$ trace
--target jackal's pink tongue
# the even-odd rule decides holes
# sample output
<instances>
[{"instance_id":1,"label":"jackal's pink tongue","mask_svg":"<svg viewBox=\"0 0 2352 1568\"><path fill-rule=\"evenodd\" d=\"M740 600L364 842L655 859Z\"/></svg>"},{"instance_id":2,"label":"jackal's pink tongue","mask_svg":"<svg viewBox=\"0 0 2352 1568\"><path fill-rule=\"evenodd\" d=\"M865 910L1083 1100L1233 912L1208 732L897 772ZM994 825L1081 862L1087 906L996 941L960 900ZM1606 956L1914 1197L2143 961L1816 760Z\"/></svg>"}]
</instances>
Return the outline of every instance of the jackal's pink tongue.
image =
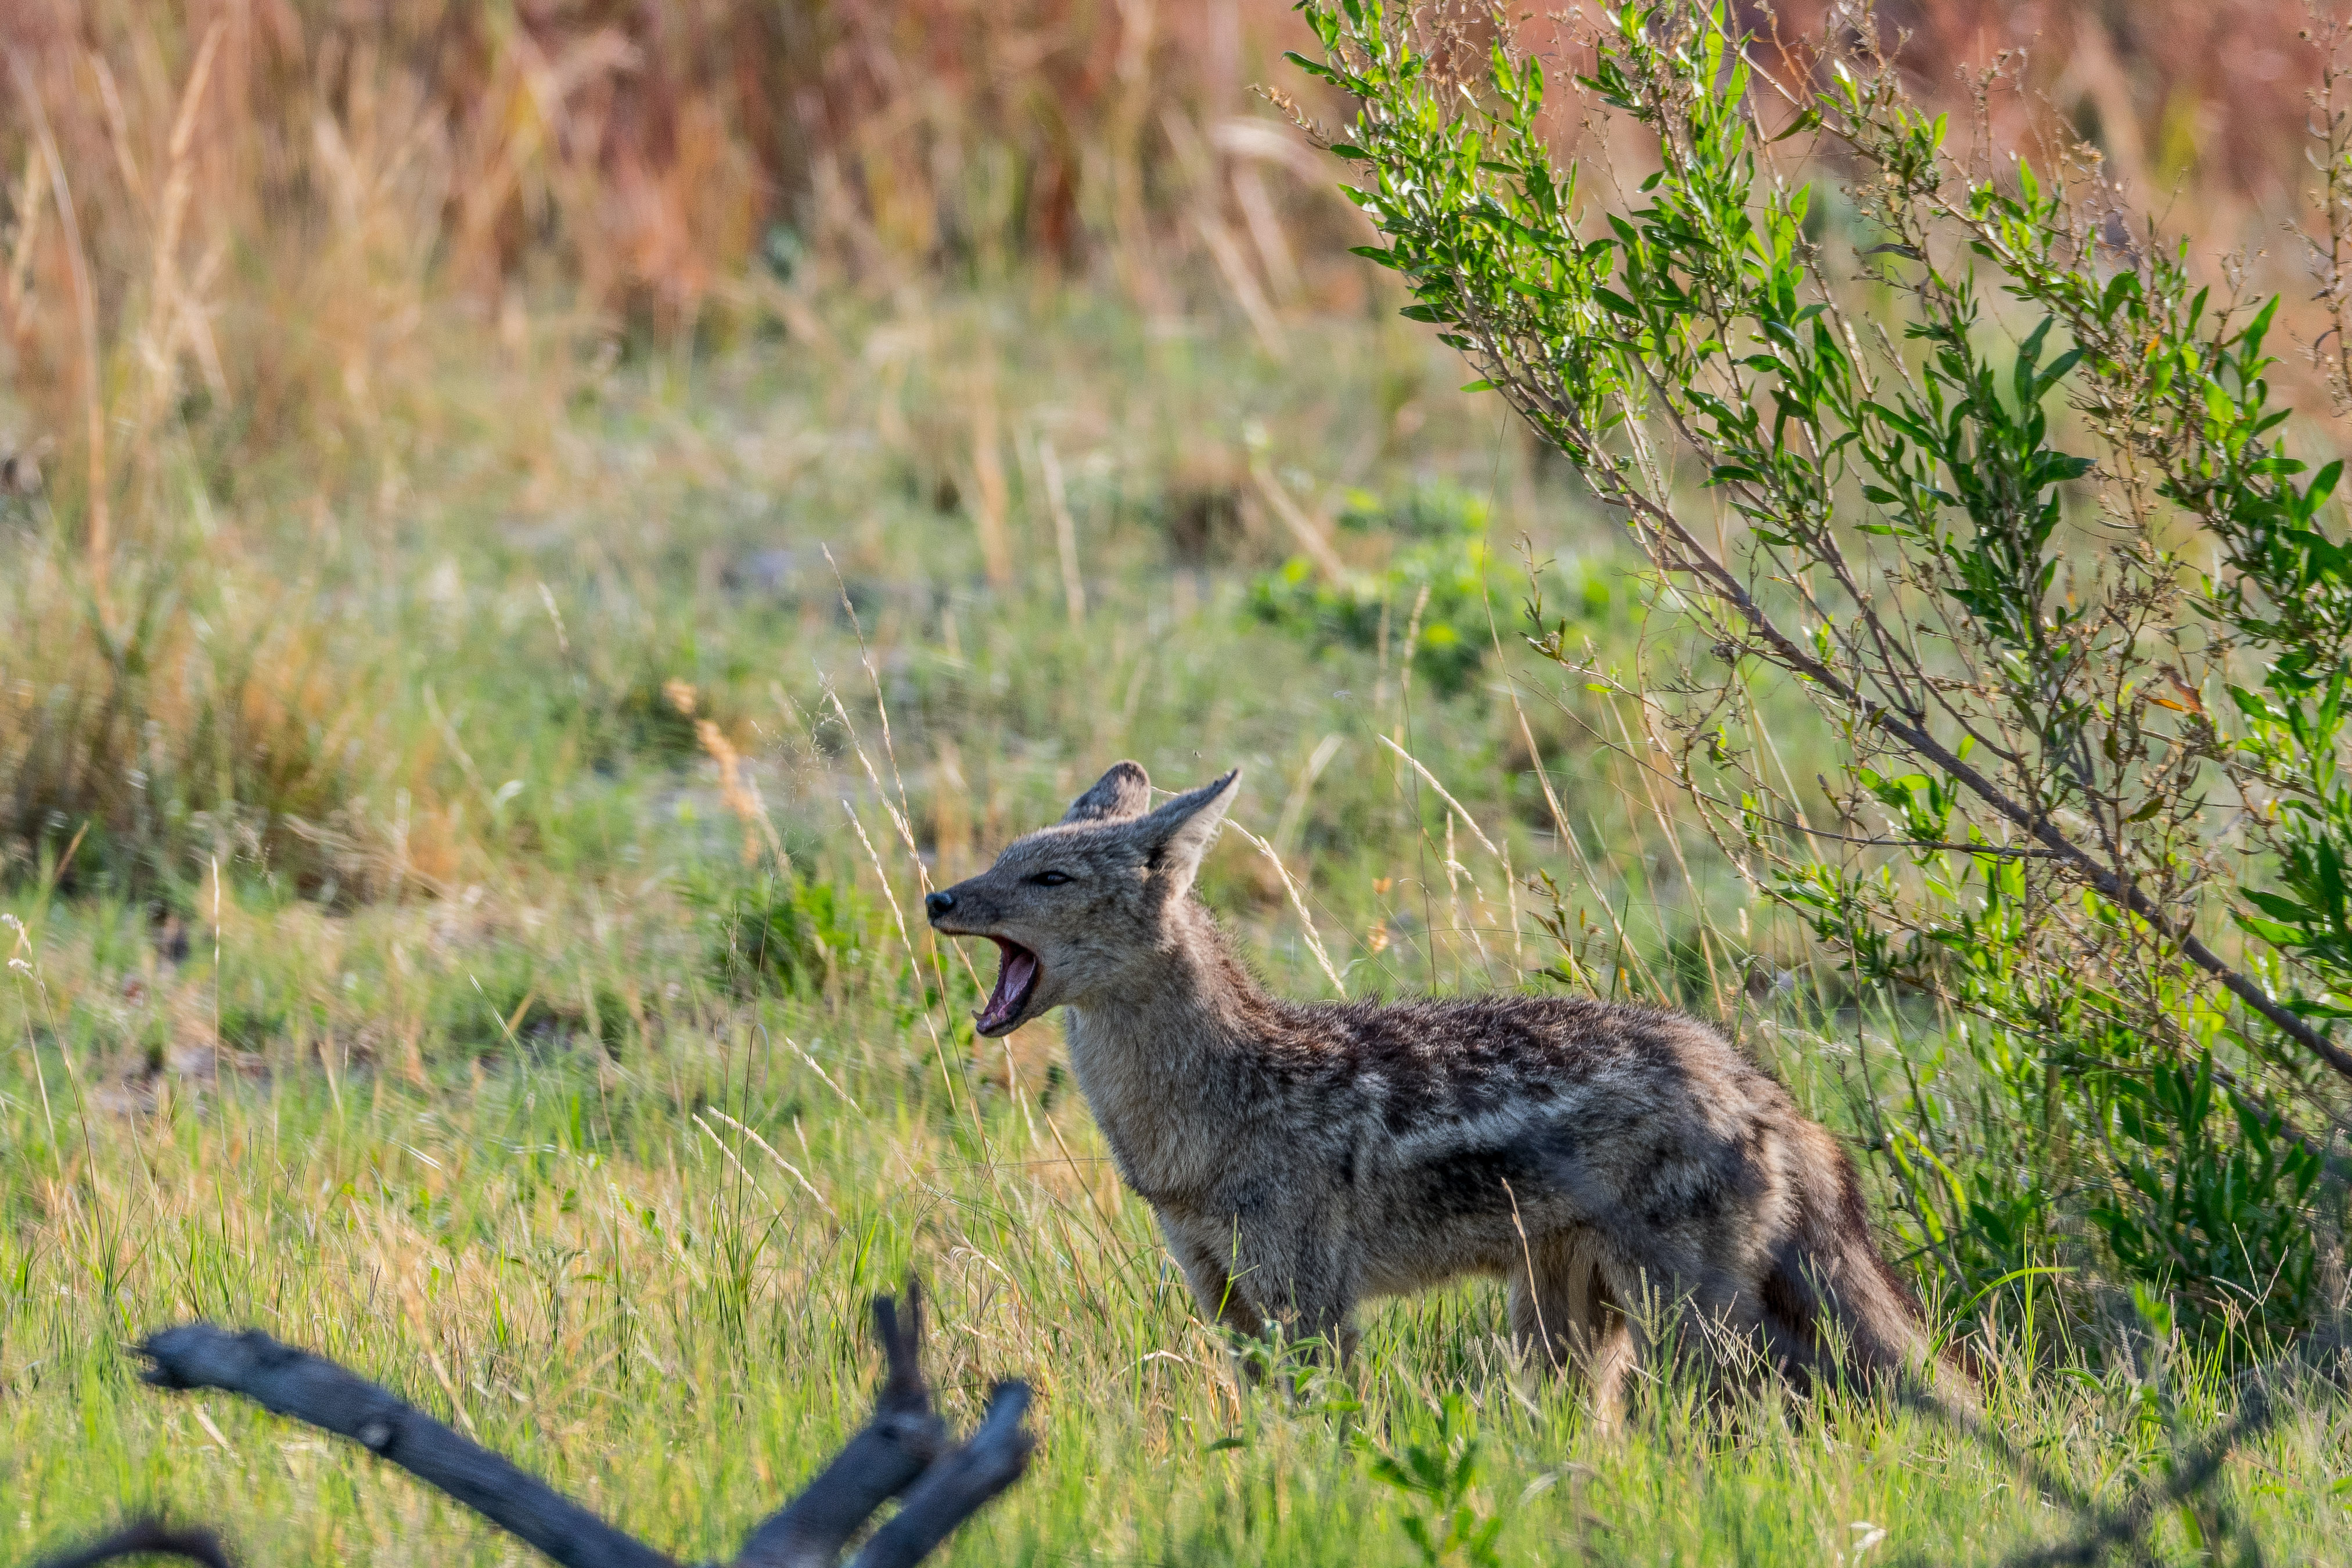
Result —
<instances>
[{"instance_id":1,"label":"jackal's pink tongue","mask_svg":"<svg viewBox=\"0 0 2352 1568\"><path fill-rule=\"evenodd\" d=\"M1025 1004L1038 975L1038 962L1034 953L1022 947L998 939L1001 953L1000 970L993 991L975 1024L984 1033L1008 1025Z\"/></svg>"}]
</instances>

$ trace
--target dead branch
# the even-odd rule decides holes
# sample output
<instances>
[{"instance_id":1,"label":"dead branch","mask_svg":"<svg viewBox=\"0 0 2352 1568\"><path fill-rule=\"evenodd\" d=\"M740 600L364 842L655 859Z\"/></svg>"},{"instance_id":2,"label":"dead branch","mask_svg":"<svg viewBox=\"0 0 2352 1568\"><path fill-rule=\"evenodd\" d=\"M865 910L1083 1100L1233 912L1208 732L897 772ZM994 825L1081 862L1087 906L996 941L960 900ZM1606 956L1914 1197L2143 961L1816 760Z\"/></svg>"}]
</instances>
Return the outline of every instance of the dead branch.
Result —
<instances>
[{"instance_id":1,"label":"dead branch","mask_svg":"<svg viewBox=\"0 0 2352 1568\"><path fill-rule=\"evenodd\" d=\"M931 1466L907 1494L898 1512L878 1529L856 1560L855 1568L910 1568L954 1531L959 1525L1021 1477L1034 1443L1021 1425L1032 1397L1025 1384L1008 1381L996 1385L982 1424L966 1444Z\"/></svg>"},{"instance_id":2,"label":"dead branch","mask_svg":"<svg viewBox=\"0 0 2352 1568\"><path fill-rule=\"evenodd\" d=\"M248 1397L262 1406L352 1439L490 1520L568 1568L672 1568L671 1559L615 1529L539 1479L384 1390L331 1362L279 1343L259 1330L236 1334L199 1321L151 1335L140 1350L152 1363L144 1380L166 1390L214 1388Z\"/></svg>"},{"instance_id":3,"label":"dead branch","mask_svg":"<svg viewBox=\"0 0 2352 1568\"><path fill-rule=\"evenodd\" d=\"M917 1363L922 1325L919 1290L910 1280L903 1326L891 1299L878 1297L874 1305L876 1331L885 1352L887 1372L871 1420L796 1500L752 1531L741 1549L736 1568L806 1568L833 1563L848 1538L883 1501L906 1490L949 1448L949 1436Z\"/></svg>"},{"instance_id":4,"label":"dead branch","mask_svg":"<svg viewBox=\"0 0 2352 1568\"><path fill-rule=\"evenodd\" d=\"M135 1521L121 1530L71 1552L44 1560L37 1568L94 1568L97 1564L130 1556L178 1556L211 1568L234 1568L221 1539L211 1530L200 1527L176 1528L154 1519Z\"/></svg>"},{"instance_id":5,"label":"dead branch","mask_svg":"<svg viewBox=\"0 0 2352 1568\"><path fill-rule=\"evenodd\" d=\"M746 1540L734 1568L831 1568L852 1536L887 1499L904 1497L900 1510L877 1530L856 1561L856 1568L905 1568L918 1562L1024 1472L1034 1442L1022 1425L1031 1394L1018 1381L997 1384L982 1424L963 1446L953 1445L920 1370L920 1287L909 1279L903 1321L892 1298L876 1298L872 1314L888 1369L870 1421L792 1503L757 1527ZM236 1333L200 1321L158 1331L139 1348L151 1363L144 1379L165 1389L218 1388L359 1443L521 1539L566 1568L676 1568L673 1559L618 1530L548 1485L380 1387L331 1362L280 1343L260 1331ZM218 1537L205 1529L173 1529L149 1520L39 1567L79 1568L141 1552L180 1555L215 1568L231 1568Z\"/></svg>"}]
</instances>

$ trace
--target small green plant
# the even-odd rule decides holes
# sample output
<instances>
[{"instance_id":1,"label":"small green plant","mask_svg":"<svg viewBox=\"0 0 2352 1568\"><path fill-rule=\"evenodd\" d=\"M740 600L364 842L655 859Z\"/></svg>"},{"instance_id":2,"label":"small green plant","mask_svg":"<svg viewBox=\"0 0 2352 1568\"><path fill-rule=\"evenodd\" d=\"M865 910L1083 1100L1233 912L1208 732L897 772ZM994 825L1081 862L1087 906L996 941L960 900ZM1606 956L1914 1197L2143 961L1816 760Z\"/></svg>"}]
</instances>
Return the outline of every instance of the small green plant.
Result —
<instances>
[{"instance_id":1,"label":"small green plant","mask_svg":"<svg viewBox=\"0 0 2352 1568\"><path fill-rule=\"evenodd\" d=\"M1652 735L1727 855L1894 1006L1937 1003L1958 1051L1892 1091L1860 1086L1916 1241L1965 1296L2053 1261L2182 1295L2197 1330L2248 1319L2253 1342L2313 1323L2322 1131L2342 1118L2352 1058L2332 1031L2352 1010L2352 779L2342 771L2352 679L2352 554L2328 505L2342 468L2294 458L2268 375L2279 301L2196 278L2186 247L2130 230L2094 157L2042 168L1949 148L1945 120L1914 105L1868 20L1812 43L1798 86L1755 69L1728 7L1674 0L1602 12L1581 89L1589 110L1645 143L1646 177L1592 195L1550 150L1545 68L1507 13L1306 0L1325 58L1297 62L1359 105L1330 147L1363 174L1353 195L1382 235L1361 253L1404 276L1414 318L1433 323L1622 517L1695 635L1622 679L1549 624L1535 630L1539 653L1645 710ZM1837 776L1797 784L1762 716L1776 689L1807 697L1841 757ZM2331 66L2317 102L2331 234L2352 214L2352 125ZM1804 177L1817 153L1853 169L1837 237L1809 221L1833 198ZM2346 356L2320 356L2339 402L2352 404ZM2331 285L2332 332L2352 324L2352 292Z\"/></svg>"},{"instance_id":2,"label":"small green plant","mask_svg":"<svg viewBox=\"0 0 2352 1568\"><path fill-rule=\"evenodd\" d=\"M769 870L740 882L689 889L710 915L714 931L706 952L706 966L715 981L739 992L771 987L810 997L831 989L867 962L874 912L853 889L789 870Z\"/></svg>"},{"instance_id":3,"label":"small green plant","mask_svg":"<svg viewBox=\"0 0 2352 1568\"><path fill-rule=\"evenodd\" d=\"M1474 1494L1481 1477L1480 1437L1466 1399L1451 1393L1442 1400L1438 1430L1430 1441L1408 1441L1395 1450L1384 1449L1367 1436L1359 1436L1370 1475L1400 1493L1399 1521L1426 1568L1496 1568L1501 1560L1496 1543L1505 1521L1503 1515L1485 1510Z\"/></svg>"},{"instance_id":4,"label":"small green plant","mask_svg":"<svg viewBox=\"0 0 2352 1568\"><path fill-rule=\"evenodd\" d=\"M1400 659L1409 641L1415 670L1449 694L1465 689L1492 646L1486 583L1487 509L1482 500L1449 489L1423 487L1391 508L1362 491L1352 494L1339 516L1341 527L1361 532L1386 531L1398 541L1387 567L1335 583L1317 576L1313 563L1301 555L1253 581L1249 603L1255 616L1318 646L1344 646L1370 651L1387 645Z\"/></svg>"}]
</instances>

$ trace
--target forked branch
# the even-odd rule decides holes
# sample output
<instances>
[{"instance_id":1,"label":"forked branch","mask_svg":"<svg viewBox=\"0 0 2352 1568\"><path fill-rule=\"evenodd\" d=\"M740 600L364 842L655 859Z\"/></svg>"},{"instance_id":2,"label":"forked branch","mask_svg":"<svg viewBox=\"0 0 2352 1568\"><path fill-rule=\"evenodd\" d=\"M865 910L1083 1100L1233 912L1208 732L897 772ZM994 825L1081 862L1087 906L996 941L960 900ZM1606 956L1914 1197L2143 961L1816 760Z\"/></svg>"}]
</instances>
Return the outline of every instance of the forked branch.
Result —
<instances>
[{"instance_id":1,"label":"forked branch","mask_svg":"<svg viewBox=\"0 0 2352 1568\"><path fill-rule=\"evenodd\" d=\"M997 1384L983 1420L966 1443L954 1445L920 1369L920 1287L909 1279L903 1318L891 1297L876 1298L872 1315L888 1369L870 1421L795 1500L750 1533L734 1568L831 1568L853 1535L887 1500L904 1497L899 1512L877 1531L856 1560L856 1568L908 1568L1022 1475L1034 1444L1023 1423L1031 1394L1017 1380ZM144 1379L166 1389L217 1388L358 1442L526 1542L565 1568L677 1568L672 1558L617 1529L539 1479L338 1364L280 1343L258 1330L236 1334L200 1321L159 1331L139 1348L152 1363ZM130 1555L162 1552L228 1568L219 1539L206 1530L176 1530L148 1520L41 1566L79 1568Z\"/></svg>"},{"instance_id":2,"label":"forked branch","mask_svg":"<svg viewBox=\"0 0 2352 1568\"><path fill-rule=\"evenodd\" d=\"M131 1556L176 1557L214 1568L232 1568L231 1561L220 1538L210 1530L200 1527L173 1527L154 1520L140 1520L113 1533L71 1552L45 1560L37 1568L93 1568L96 1564Z\"/></svg>"}]
</instances>

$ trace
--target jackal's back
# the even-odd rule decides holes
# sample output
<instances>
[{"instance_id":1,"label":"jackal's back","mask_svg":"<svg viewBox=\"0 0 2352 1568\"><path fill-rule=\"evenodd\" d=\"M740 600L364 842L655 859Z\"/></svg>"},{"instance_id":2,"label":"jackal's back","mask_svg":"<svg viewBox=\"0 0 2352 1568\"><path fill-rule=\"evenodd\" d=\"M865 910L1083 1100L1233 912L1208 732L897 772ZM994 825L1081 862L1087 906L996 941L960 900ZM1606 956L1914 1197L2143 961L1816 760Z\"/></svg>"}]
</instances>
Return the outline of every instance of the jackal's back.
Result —
<instances>
[{"instance_id":1,"label":"jackal's back","mask_svg":"<svg viewBox=\"0 0 2352 1568\"><path fill-rule=\"evenodd\" d=\"M1557 1113L1564 1102L1600 1108L1603 1097L1630 1097L1618 1110L1634 1116L1703 1098L1717 1103L1761 1102L1777 1107L1789 1103L1779 1084L1714 1030L1685 1015L1589 998L1491 995L1456 999L1286 1005L1263 1037L1272 1065L1289 1066L1303 1089L1352 1090L1380 1105L1383 1126L1394 1136L1496 1115Z\"/></svg>"},{"instance_id":2,"label":"jackal's back","mask_svg":"<svg viewBox=\"0 0 2352 1568\"><path fill-rule=\"evenodd\" d=\"M1570 1225L1665 1237L1715 1230L1730 1216L1814 1200L1843 1207L1852 1174L1834 1142L1801 1114L1781 1085L1714 1029L1686 1016L1594 999L1495 996L1400 1003L1286 1005L1259 1037L1269 1084L1235 1088L1293 1142L1295 1173L1322 1174L1385 1257L1367 1271L1401 1288L1466 1267L1507 1267L1519 1229Z\"/></svg>"}]
</instances>

